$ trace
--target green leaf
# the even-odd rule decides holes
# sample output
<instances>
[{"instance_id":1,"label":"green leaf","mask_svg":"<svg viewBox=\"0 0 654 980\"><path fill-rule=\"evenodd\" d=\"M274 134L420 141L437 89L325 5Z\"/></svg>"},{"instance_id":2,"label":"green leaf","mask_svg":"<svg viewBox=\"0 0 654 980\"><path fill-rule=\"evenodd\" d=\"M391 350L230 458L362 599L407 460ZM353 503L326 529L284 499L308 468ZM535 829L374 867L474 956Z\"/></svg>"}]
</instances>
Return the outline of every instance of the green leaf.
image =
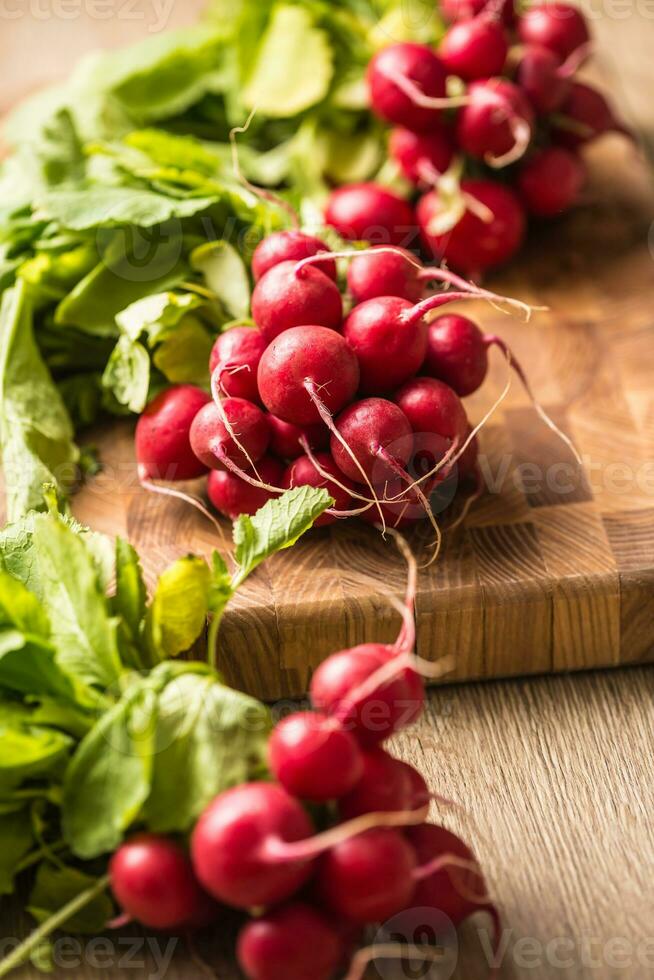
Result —
<instances>
[{"instance_id":1,"label":"green leaf","mask_svg":"<svg viewBox=\"0 0 654 980\"><path fill-rule=\"evenodd\" d=\"M149 340L156 340L160 334L175 328L187 313L200 307L203 301L197 296L191 293L179 294L170 291L147 296L131 304L116 315L116 321L122 333L134 341L139 340L146 333Z\"/></svg>"},{"instance_id":2,"label":"green leaf","mask_svg":"<svg viewBox=\"0 0 654 980\"><path fill-rule=\"evenodd\" d=\"M27 911L40 923L45 921L82 893L92 888L99 880L72 867L56 867L43 862L38 870L34 886L30 895ZM71 933L95 935L103 932L114 913L114 906L108 894L104 891L88 903L78 912L64 922L60 923L60 927Z\"/></svg>"},{"instance_id":3,"label":"green leaf","mask_svg":"<svg viewBox=\"0 0 654 980\"><path fill-rule=\"evenodd\" d=\"M281 496L269 501L252 516L242 514L234 524L235 559L240 567L234 578L234 587L238 586L261 562L271 555L294 544L313 524L317 517L333 504L333 500L325 489L303 486L288 491Z\"/></svg>"},{"instance_id":4,"label":"green leaf","mask_svg":"<svg viewBox=\"0 0 654 980\"><path fill-rule=\"evenodd\" d=\"M12 894L14 889L14 880L20 869L21 862L35 843L28 811L23 809L14 813L0 814L0 896Z\"/></svg>"},{"instance_id":5,"label":"green leaf","mask_svg":"<svg viewBox=\"0 0 654 980\"><path fill-rule=\"evenodd\" d=\"M114 608L134 639L139 637L141 629L145 616L147 595L145 583L138 553L130 543L117 536L116 543L116 590L114 600Z\"/></svg>"},{"instance_id":6,"label":"green leaf","mask_svg":"<svg viewBox=\"0 0 654 980\"><path fill-rule=\"evenodd\" d=\"M4 294L0 311L0 431L8 521L16 521L31 509L43 508L42 486L52 482L64 491L75 478L78 451L73 441L72 427L61 398L35 343L30 309L26 297L26 285L19 283Z\"/></svg>"},{"instance_id":7,"label":"green leaf","mask_svg":"<svg viewBox=\"0 0 654 980\"><path fill-rule=\"evenodd\" d=\"M268 710L259 702L217 682L215 675L183 674L169 684L160 696L157 729L157 744L151 794L146 807L145 818L150 829L160 832L184 832L190 829L202 811L217 794L230 787L260 776L265 772L266 747L271 724Z\"/></svg>"},{"instance_id":8,"label":"green leaf","mask_svg":"<svg viewBox=\"0 0 654 980\"><path fill-rule=\"evenodd\" d=\"M117 402L135 413L141 413L147 404L150 381L150 356L141 343L131 340L126 336L121 335L110 357L102 377L102 384L105 390L111 391Z\"/></svg>"},{"instance_id":9,"label":"green leaf","mask_svg":"<svg viewBox=\"0 0 654 980\"><path fill-rule=\"evenodd\" d=\"M234 247L224 240L204 244L195 249L190 255L191 266L203 273L207 285L218 297L228 313L235 318L242 318L248 316L250 305L250 282L244 262Z\"/></svg>"},{"instance_id":10,"label":"green leaf","mask_svg":"<svg viewBox=\"0 0 654 980\"><path fill-rule=\"evenodd\" d=\"M161 337L153 355L153 361L157 369L173 384L190 383L197 385L209 385L209 373L208 366L214 338L207 330L199 318L191 315L186 315L179 323L177 327L168 331Z\"/></svg>"},{"instance_id":11,"label":"green leaf","mask_svg":"<svg viewBox=\"0 0 654 980\"><path fill-rule=\"evenodd\" d=\"M177 199L148 190L128 187L90 186L63 191L52 191L39 200L37 216L57 221L64 228L78 231L121 226L127 224L142 228L149 228L166 222L170 219L186 218L207 210L216 203L218 197Z\"/></svg>"},{"instance_id":12,"label":"green leaf","mask_svg":"<svg viewBox=\"0 0 654 980\"><path fill-rule=\"evenodd\" d=\"M257 108L262 114L272 117L291 117L322 100L327 93L333 74L333 54L328 35L316 27L310 12L306 8L279 3L273 10L269 24L262 40L242 98L248 109Z\"/></svg>"},{"instance_id":13,"label":"green leaf","mask_svg":"<svg viewBox=\"0 0 654 980\"><path fill-rule=\"evenodd\" d=\"M157 713L157 689L144 679L131 688L113 708L106 712L80 744L66 771L62 809L62 825L64 837L74 854L80 858L89 859L114 850L120 843L126 830L137 817L150 792Z\"/></svg>"},{"instance_id":14,"label":"green leaf","mask_svg":"<svg viewBox=\"0 0 654 980\"><path fill-rule=\"evenodd\" d=\"M50 635L50 627L48 618L38 598L34 595L18 580L0 569L0 629L10 625L23 632L47 640Z\"/></svg>"},{"instance_id":15,"label":"green leaf","mask_svg":"<svg viewBox=\"0 0 654 980\"><path fill-rule=\"evenodd\" d=\"M27 779L54 777L60 775L73 743L69 736L51 729L14 721L5 722L0 715L0 738L2 742L2 751L0 755L0 787L4 791L17 786Z\"/></svg>"},{"instance_id":16,"label":"green leaf","mask_svg":"<svg viewBox=\"0 0 654 980\"><path fill-rule=\"evenodd\" d=\"M203 632L206 623L211 585L211 574L205 561L197 556L190 555L177 561L164 571L159 579L148 614L148 629L150 646L154 655L160 659L175 657L189 649Z\"/></svg>"}]
</instances>

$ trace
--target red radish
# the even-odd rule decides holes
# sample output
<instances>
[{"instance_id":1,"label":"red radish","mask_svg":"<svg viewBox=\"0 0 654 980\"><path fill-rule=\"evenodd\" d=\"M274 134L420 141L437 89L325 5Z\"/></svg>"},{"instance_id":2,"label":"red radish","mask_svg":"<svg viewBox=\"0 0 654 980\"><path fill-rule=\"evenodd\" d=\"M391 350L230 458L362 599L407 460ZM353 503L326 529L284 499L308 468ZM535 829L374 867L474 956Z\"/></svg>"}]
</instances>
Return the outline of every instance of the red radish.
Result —
<instances>
[{"instance_id":1,"label":"red radish","mask_svg":"<svg viewBox=\"0 0 654 980\"><path fill-rule=\"evenodd\" d=\"M352 495L344 488L351 483L342 473L330 454L326 452L320 452L315 454L314 458L323 472L318 471L315 463L306 455L299 457L287 468L282 477L281 485L288 489L301 486L312 486L318 488L325 487L334 500L333 510L340 512L346 512L352 504ZM325 512L314 523L315 527L325 526L339 520L334 514ZM328 473L334 476L338 483L328 479L324 473Z\"/></svg>"},{"instance_id":2,"label":"red radish","mask_svg":"<svg viewBox=\"0 0 654 980\"><path fill-rule=\"evenodd\" d=\"M206 904L206 899L194 875L190 861L182 848L172 840L155 834L140 834L120 846L111 859L109 866L110 886L116 900L123 912L146 927L157 929L173 929L186 925Z\"/></svg>"},{"instance_id":3,"label":"red radish","mask_svg":"<svg viewBox=\"0 0 654 980\"><path fill-rule=\"evenodd\" d=\"M530 7L519 17L518 28L519 37L523 44L538 44L551 50L563 60L591 39L586 19L580 10L568 4L547 1Z\"/></svg>"},{"instance_id":4,"label":"red radish","mask_svg":"<svg viewBox=\"0 0 654 980\"><path fill-rule=\"evenodd\" d=\"M434 433L448 440L462 441L469 426L465 410L456 392L446 384L434 378L418 377L407 382L396 392L394 399L409 423L414 433Z\"/></svg>"},{"instance_id":5,"label":"red radish","mask_svg":"<svg viewBox=\"0 0 654 980\"><path fill-rule=\"evenodd\" d=\"M381 118L391 123L404 126L415 131L428 131L439 117L441 109L447 105L446 92L446 71L437 55L426 45L408 42L402 42L385 47L375 55L368 66L367 77L371 108ZM421 106L420 96L426 97L427 104Z\"/></svg>"},{"instance_id":6,"label":"red radish","mask_svg":"<svg viewBox=\"0 0 654 980\"><path fill-rule=\"evenodd\" d=\"M349 792L360 780L364 770L363 754L353 736L337 720L318 713L306 711L290 715L277 725L269 740L268 755L271 772L289 793L302 799L317 803L340 798Z\"/></svg>"},{"instance_id":7,"label":"red radish","mask_svg":"<svg viewBox=\"0 0 654 980\"><path fill-rule=\"evenodd\" d=\"M557 110L567 98L572 84L570 77L562 69L560 58L554 52L540 45L529 45L523 50L516 72L516 81L538 114L546 115Z\"/></svg>"},{"instance_id":8,"label":"red radish","mask_svg":"<svg viewBox=\"0 0 654 980\"><path fill-rule=\"evenodd\" d=\"M429 324L427 353L422 371L426 374L443 381L461 397L474 393L484 381L488 370L487 346L484 341L484 336L479 328L472 320L459 314L445 314L436 318Z\"/></svg>"},{"instance_id":9,"label":"red radish","mask_svg":"<svg viewBox=\"0 0 654 980\"><path fill-rule=\"evenodd\" d=\"M424 708L424 686L422 680L412 669L405 668L395 677L364 694L363 686L381 669L385 668L396 655L392 647L382 644L368 643L333 654L318 667L313 676L310 687L311 699L314 708L339 718L347 729L355 734L360 743L366 746L375 745L415 721Z\"/></svg>"},{"instance_id":10,"label":"red radish","mask_svg":"<svg viewBox=\"0 0 654 980\"><path fill-rule=\"evenodd\" d=\"M209 893L219 901L238 908L250 908L280 902L297 892L311 874L312 867L308 859L278 861L267 849L271 842L291 842L303 840L311 835L313 830L310 820L300 803L278 785L256 782L240 785L219 795L201 815L193 832L191 847L193 864L197 877Z\"/></svg>"},{"instance_id":11,"label":"red radish","mask_svg":"<svg viewBox=\"0 0 654 980\"><path fill-rule=\"evenodd\" d=\"M296 229L274 232L265 237L256 248L252 257L252 272L256 283L271 267L286 261L292 260L296 261L323 252L330 252L329 246L320 239ZM337 274L336 263L332 260L326 260L319 265L320 270L331 279L336 280Z\"/></svg>"},{"instance_id":12,"label":"red radish","mask_svg":"<svg viewBox=\"0 0 654 980\"><path fill-rule=\"evenodd\" d=\"M151 401L137 422L135 437L135 444L139 475L141 479L185 480L201 476L206 472L207 466L196 458L192 450L190 440L191 425L198 412L212 400L203 390L191 385L179 385L162 392Z\"/></svg>"},{"instance_id":13,"label":"red radish","mask_svg":"<svg viewBox=\"0 0 654 980\"><path fill-rule=\"evenodd\" d=\"M570 149L574 149L610 131L615 131L633 139L633 135L629 131L617 118L604 96L594 88L581 82L573 82L569 95L553 121L552 135L556 142Z\"/></svg>"},{"instance_id":14,"label":"red radish","mask_svg":"<svg viewBox=\"0 0 654 980\"><path fill-rule=\"evenodd\" d=\"M233 521L242 514L252 515L270 499L275 495L271 492L247 482L231 471L214 469L209 472L207 490L210 501L219 513ZM257 461L257 472L262 481L272 486L281 486L283 467L278 461L265 455L263 458Z\"/></svg>"},{"instance_id":15,"label":"red radish","mask_svg":"<svg viewBox=\"0 0 654 980\"><path fill-rule=\"evenodd\" d=\"M468 88L469 103L460 110L456 129L457 139L461 148L472 157L483 160L495 168L503 167L523 156L531 138L533 118L533 111L521 89L506 79L494 77L474 82Z\"/></svg>"},{"instance_id":16,"label":"red radish","mask_svg":"<svg viewBox=\"0 0 654 980\"><path fill-rule=\"evenodd\" d=\"M316 324L336 330L340 327L343 313L341 295L335 283L318 268L311 265L299 266L298 262L288 261L274 266L259 280L253 292L251 306L253 318L268 343L287 329L308 324Z\"/></svg>"},{"instance_id":17,"label":"red radish","mask_svg":"<svg viewBox=\"0 0 654 980\"><path fill-rule=\"evenodd\" d=\"M292 460L304 454L304 449L300 440L305 439L311 449L319 450L329 448L329 430L321 423L309 426L296 426L270 414L268 418L271 430L271 438L270 449L277 456L282 459Z\"/></svg>"},{"instance_id":18,"label":"red radish","mask_svg":"<svg viewBox=\"0 0 654 980\"><path fill-rule=\"evenodd\" d=\"M196 456L205 466L215 469L229 468L229 461L241 467L251 465L259 460L267 450L270 438L269 424L266 416L257 406L242 398L227 398L222 401L220 409L214 401L205 405L196 416L191 426L190 435L191 446Z\"/></svg>"},{"instance_id":19,"label":"red radish","mask_svg":"<svg viewBox=\"0 0 654 980\"><path fill-rule=\"evenodd\" d=\"M322 404L328 413L336 413L353 399L359 384L359 369L356 356L342 335L323 326L300 326L284 331L269 345L261 359L258 372L258 383L261 399L271 413L293 424L302 426L316 424L322 419L318 403Z\"/></svg>"},{"instance_id":20,"label":"red radish","mask_svg":"<svg viewBox=\"0 0 654 980\"><path fill-rule=\"evenodd\" d=\"M400 297L413 303L417 302L424 293L424 285L419 276L419 264L411 252L403 249L391 250L381 246L365 250L358 256L351 259L347 274L348 288L354 300L358 304L377 297Z\"/></svg>"},{"instance_id":21,"label":"red radish","mask_svg":"<svg viewBox=\"0 0 654 980\"><path fill-rule=\"evenodd\" d=\"M408 301L395 296L382 296L368 300L354 307L345 322L343 330L345 338L357 356L361 373L360 390L367 394L381 394L389 391L417 372L425 357L427 345L427 324L422 318L413 316L415 307Z\"/></svg>"},{"instance_id":22,"label":"red radish","mask_svg":"<svg viewBox=\"0 0 654 980\"><path fill-rule=\"evenodd\" d=\"M490 0L440 0L439 10L447 22L454 23L461 20L467 20L486 10L499 13L503 22L507 26L513 25L515 18L515 8L513 0L506 0L498 4Z\"/></svg>"},{"instance_id":23,"label":"red radish","mask_svg":"<svg viewBox=\"0 0 654 980\"><path fill-rule=\"evenodd\" d=\"M449 128L440 122L435 122L427 133L418 133L402 127L397 127L391 131L389 139L389 156L396 162L405 178L415 185L426 184L433 185L435 177L447 171L453 159L455 148L453 136Z\"/></svg>"},{"instance_id":24,"label":"red radish","mask_svg":"<svg viewBox=\"0 0 654 980\"><path fill-rule=\"evenodd\" d=\"M421 235L425 246L435 256L445 260L456 269L474 275L507 262L518 250L523 241L526 221L524 211L516 195L507 187L491 180L462 180L461 191L482 208L481 215L473 212L469 201L463 198L464 213L449 229L443 223L448 202L440 198L438 190L425 194L418 203L417 214Z\"/></svg>"},{"instance_id":25,"label":"red radish","mask_svg":"<svg viewBox=\"0 0 654 980\"><path fill-rule=\"evenodd\" d=\"M471 440L467 447L457 460L458 477L462 480L474 476L478 469L479 444L476 434ZM472 428L470 426L465 437L466 442L472 431Z\"/></svg>"},{"instance_id":26,"label":"red radish","mask_svg":"<svg viewBox=\"0 0 654 980\"><path fill-rule=\"evenodd\" d=\"M325 212L326 223L336 229L343 238L354 240L369 241L381 244L403 245L408 243L413 237L415 226L413 211L409 204L395 193L375 183L361 183L346 185L335 190L330 195ZM309 318L303 322L316 322L314 318Z\"/></svg>"},{"instance_id":27,"label":"red radish","mask_svg":"<svg viewBox=\"0 0 654 980\"><path fill-rule=\"evenodd\" d=\"M569 210L577 201L585 180L585 166L578 156L562 147L551 146L538 151L521 166L517 180L518 189L529 213L539 217L551 217Z\"/></svg>"},{"instance_id":28,"label":"red radish","mask_svg":"<svg viewBox=\"0 0 654 980\"><path fill-rule=\"evenodd\" d=\"M369 398L353 404L344 410L334 421L340 439L333 433L331 440L331 453L339 469L350 479L357 483L371 482L374 486L394 479L398 469L403 470L411 458L413 443L411 426L401 410L390 401L380 398ZM343 441L349 446L350 452L346 451Z\"/></svg>"},{"instance_id":29,"label":"red radish","mask_svg":"<svg viewBox=\"0 0 654 980\"><path fill-rule=\"evenodd\" d=\"M387 811L398 811L412 808L412 788L409 776L402 763L395 759L378 746L363 753L360 777L357 782L343 798L339 800L338 808L341 819L352 819L363 814ZM424 806L428 800L418 806Z\"/></svg>"},{"instance_id":30,"label":"red radish","mask_svg":"<svg viewBox=\"0 0 654 980\"><path fill-rule=\"evenodd\" d=\"M317 873L317 889L323 903L335 913L357 923L363 924L383 921L407 907L416 888L412 875L416 865L415 852L399 831L379 827L343 841L322 856Z\"/></svg>"},{"instance_id":31,"label":"red radish","mask_svg":"<svg viewBox=\"0 0 654 980\"><path fill-rule=\"evenodd\" d=\"M508 38L505 30L498 18L483 12L470 19L457 21L445 34L439 47L439 55L448 73L468 81L499 75L504 68L509 48Z\"/></svg>"},{"instance_id":32,"label":"red radish","mask_svg":"<svg viewBox=\"0 0 654 980\"><path fill-rule=\"evenodd\" d=\"M210 358L210 371L212 375L219 369L218 380L220 389L227 395L246 399L256 403L259 399L256 376L259 361L267 344L259 329L243 326L236 326L226 331L218 337L213 347Z\"/></svg>"},{"instance_id":33,"label":"red radish","mask_svg":"<svg viewBox=\"0 0 654 980\"><path fill-rule=\"evenodd\" d=\"M330 980L345 956L346 945L338 930L326 916L306 903L292 902L249 922L242 928L237 940L237 957L240 966L248 980L317 980Z\"/></svg>"},{"instance_id":34,"label":"red radish","mask_svg":"<svg viewBox=\"0 0 654 980\"><path fill-rule=\"evenodd\" d=\"M401 760L395 760L398 766L400 766L404 772L408 783L409 793L407 804L407 808L411 810L417 810L428 805L432 797L431 793L424 778L418 770Z\"/></svg>"}]
</instances>

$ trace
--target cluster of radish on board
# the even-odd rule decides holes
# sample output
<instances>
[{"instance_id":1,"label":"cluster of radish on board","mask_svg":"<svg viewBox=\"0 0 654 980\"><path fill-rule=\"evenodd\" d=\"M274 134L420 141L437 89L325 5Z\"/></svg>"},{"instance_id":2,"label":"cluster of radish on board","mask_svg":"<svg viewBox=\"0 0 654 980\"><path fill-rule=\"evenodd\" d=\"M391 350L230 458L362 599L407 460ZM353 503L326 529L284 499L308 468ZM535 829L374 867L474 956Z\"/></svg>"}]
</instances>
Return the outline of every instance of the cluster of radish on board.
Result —
<instances>
[{"instance_id":1,"label":"cluster of radish on board","mask_svg":"<svg viewBox=\"0 0 654 980\"><path fill-rule=\"evenodd\" d=\"M452 22L437 51L418 43L396 43L381 50L368 65L369 106L381 119L395 127L389 135L389 157L420 194L415 209L400 196L375 184L345 185L332 193L326 219L345 237L408 244L418 231L425 250L451 267L474 277L509 260L522 245L527 214L542 218L562 214L577 202L586 177L579 149L610 130L627 133L600 91L573 77L590 52L590 35L584 14L566 3L550 2L531 6L519 16L512 0L442 0L441 11Z\"/></svg>"},{"instance_id":2,"label":"cluster of radish on board","mask_svg":"<svg viewBox=\"0 0 654 980\"><path fill-rule=\"evenodd\" d=\"M133 919L150 928L189 931L218 923L224 905L252 914L238 934L236 949L240 966L248 980L329 980L337 975L360 980L375 956L438 959L443 950L415 945L415 937L429 935L435 924L446 934L474 912L483 910L491 916L496 950L499 942L500 918L487 893L480 867L466 843L445 828L428 822L431 801L449 802L431 793L420 772L392 756L381 746L387 739L416 720L424 708L424 675L435 677L444 664L427 664L413 654L415 639L414 601L417 565L400 536L397 543L411 564L401 632L393 645L369 643L332 654L315 672L310 686L313 709L288 715L275 726L268 743L268 765L273 781L244 783L218 795L200 816L191 835L189 851L173 839L151 834L138 836L120 846L110 864L111 888L125 919ZM382 926L405 912L406 942L365 944L368 927Z\"/></svg>"},{"instance_id":3,"label":"cluster of radish on board","mask_svg":"<svg viewBox=\"0 0 654 980\"><path fill-rule=\"evenodd\" d=\"M157 479L190 479L208 472L208 495L216 510L228 517L255 512L269 497L295 486L327 487L335 503L316 523L356 516L384 526L401 527L427 516L435 526L429 497L438 492L448 500L460 481L477 475L476 431L471 426L461 399L481 386L488 369L488 347L498 345L529 391L524 374L499 336L485 335L473 321L459 314L440 315L429 324L425 315L455 300L481 299L516 307L529 314L526 304L491 293L440 267L423 267L413 254L393 245L348 252L331 252L323 241L297 230L272 233L256 247L251 268L256 282L252 298L253 326L235 326L218 336L211 355L212 396L191 385L176 386L157 396L139 419L135 435L140 479L153 490ZM337 284L336 260L346 261L349 313L344 316L344 299ZM446 284L447 289L424 295L432 283Z\"/></svg>"}]
</instances>

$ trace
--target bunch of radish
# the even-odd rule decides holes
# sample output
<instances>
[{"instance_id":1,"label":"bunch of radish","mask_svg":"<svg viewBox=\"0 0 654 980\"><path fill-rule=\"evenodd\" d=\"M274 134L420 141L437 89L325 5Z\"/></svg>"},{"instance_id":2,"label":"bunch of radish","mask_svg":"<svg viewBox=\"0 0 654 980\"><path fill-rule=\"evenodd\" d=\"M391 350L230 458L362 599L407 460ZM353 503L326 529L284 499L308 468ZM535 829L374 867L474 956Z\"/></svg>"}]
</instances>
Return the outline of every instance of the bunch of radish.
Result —
<instances>
[{"instance_id":1,"label":"bunch of radish","mask_svg":"<svg viewBox=\"0 0 654 980\"><path fill-rule=\"evenodd\" d=\"M491 915L496 947L501 926L477 862L467 845L444 827L427 822L432 796L421 773L385 750L382 743L417 719L424 707L423 673L434 677L439 665L425 664L413 654L415 638L414 602L416 566L401 538L397 540L411 564L401 632L393 645L369 643L332 654L314 673L310 690L313 710L295 712L277 723L268 742L268 759L271 781L240 784L218 795L201 814L191 834L188 849L179 842L156 835L140 835L120 846L110 865L111 888L124 916L152 928L187 931L219 922L224 905L251 915L241 929L235 946L239 963L248 980L329 980L338 976L361 980L368 962L378 953L374 944L365 947L365 930L411 909L412 932L423 933L414 917L438 910L446 927L456 927L472 913L483 910Z\"/></svg>"},{"instance_id":2,"label":"bunch of radish","mask_svg":"<svg viewBox=\"0 0 654 980\"><path fill-rule=\"evenodd\" d=\"M141 480L188 479L208 473L208 496L218 512L232 519L242 513L254 513L269 497L295 486L326 487L336 503L318 521L323 524L356 515L374 523L399 527L432 515L430 496L476 474L477 444L462 398L478 390L488 371L488 347L498 344L526 384L523 374L499 337L484 335L472 320L459 314L427 315L455 300L485 299L529 310L517 301L495 295L440 267L423 267L413 254L397 246L379 246L352 252L331 252L324 242L299 230L275 232L261 242L254 253L252 311L253 325L232 327L218 337L211 355L212 396L191 385L174 386L154 399L138 422L135 440ZM343 297L337 281L337 261L346 263L347 293Z\"/></svg>"},{"instance_id":3,"label":"bunch of radish","mask_svg":"<svg viewBox=\"0 0 654 980\"><path fill-rule=\"evenodd\" d=\"M610 130L628 133L600 92L574 76L591 52L590 33L583 13L563 2L535 3L518 14L512 0L444 0L441 6L445 18L451 22L437 50L419 43L396 43L382 49L370 62L367 75L370 109L391 127L387 150L398 171L415 190L415 205L375 183L342 186L333 192L326 209L326 220L345 238L410 246L418 234L427 253L476 279L487 270L508 261L522 245L528 215L547 219L569 210L578 200L587 175L579 150Z\"/></svg>"}]
</instances>

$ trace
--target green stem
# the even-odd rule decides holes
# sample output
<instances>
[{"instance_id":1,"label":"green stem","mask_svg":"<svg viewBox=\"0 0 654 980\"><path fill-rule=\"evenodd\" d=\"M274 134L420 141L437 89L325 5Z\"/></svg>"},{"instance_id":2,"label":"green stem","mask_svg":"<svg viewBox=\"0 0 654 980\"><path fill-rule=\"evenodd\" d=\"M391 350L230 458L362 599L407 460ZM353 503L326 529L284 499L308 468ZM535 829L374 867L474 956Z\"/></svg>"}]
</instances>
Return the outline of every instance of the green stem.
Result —
<instances>
[{"instance_id":1,"label":"green stem","mask_svg":"<svg viewBox=\"0 0 654 980\"><path fill-rule=\"evenodd\" d=\"M14 969L23 964L34 950L55 931L62 926L82 909L89 904L108 887L110 876L106 875L101 878L91 887L78 895L66 905L51 916L36 929L17 947L0 962L0 978L5 976Z\"/></svg>"},{"instance_id":2,"label":"green stem","mask_svg":"<svg viewBox=\"0 0 654 980\"><path fill-rule=\"evenodd\" d=\"M214 613L209 626L207 637L207 657L209 665L215 670L218 671L218 634L222 617L221 613Z\"/></svg>"}]
</instances>

